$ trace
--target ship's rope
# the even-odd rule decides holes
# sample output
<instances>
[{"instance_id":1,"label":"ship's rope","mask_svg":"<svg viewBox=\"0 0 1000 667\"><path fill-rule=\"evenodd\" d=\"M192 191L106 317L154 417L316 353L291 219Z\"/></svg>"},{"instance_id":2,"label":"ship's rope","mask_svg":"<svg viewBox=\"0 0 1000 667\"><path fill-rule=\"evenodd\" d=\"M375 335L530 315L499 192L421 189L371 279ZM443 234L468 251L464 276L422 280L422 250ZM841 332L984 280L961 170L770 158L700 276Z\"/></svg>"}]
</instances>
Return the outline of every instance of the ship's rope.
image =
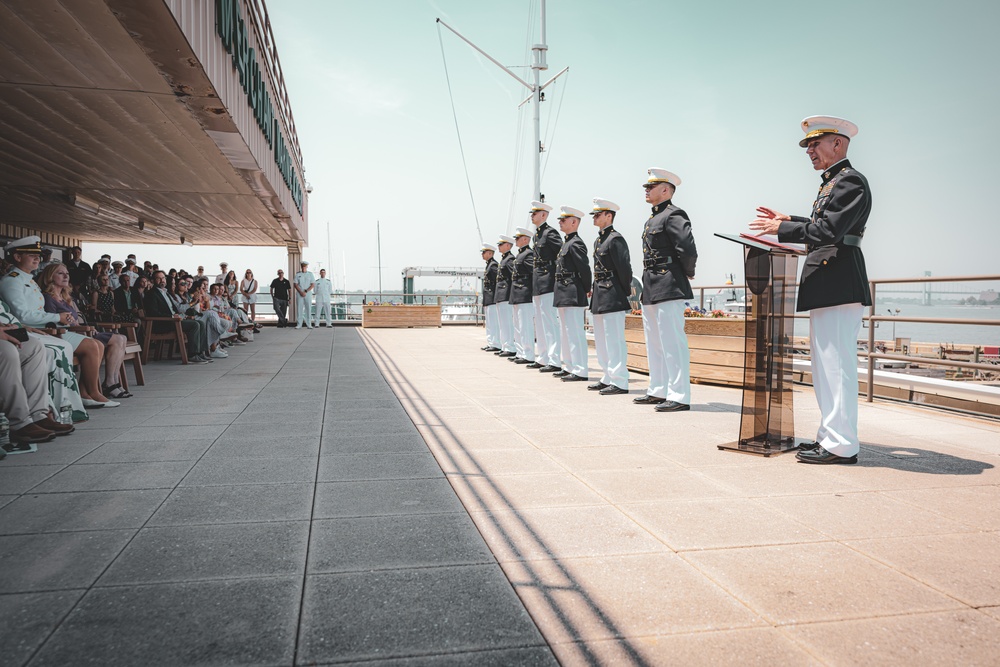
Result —
<instances>
[{"instance_id":1,"label":"ship's rope","mask_svg":"<svg viewBox=\"0 0 1000 667\"><path fill-rule=\"evenodd\" d=\"M551 149L554 142L555 133L557 128L563 102L566 95L566 89L570 72L567 71L562 77L562 86L554 122L552 125L552 132L551 137L547 139L547 147L545 159L541 172L542 177L544 177L551 153ZM548 137L548 125L545 132Z\"/></svg>"},{"instance_id":2,"label":"ship's rope","mask_svg":"<svg viewBox=\"0 0 1000 667\"><path fill-rule=\"evenodd\" d=\"M436 22L447 85L462 161L477 231L481 245L483 242L483 237L476 207L463 144L452 90L443 41L440 22Z\"/></svg>"}]
</instances>

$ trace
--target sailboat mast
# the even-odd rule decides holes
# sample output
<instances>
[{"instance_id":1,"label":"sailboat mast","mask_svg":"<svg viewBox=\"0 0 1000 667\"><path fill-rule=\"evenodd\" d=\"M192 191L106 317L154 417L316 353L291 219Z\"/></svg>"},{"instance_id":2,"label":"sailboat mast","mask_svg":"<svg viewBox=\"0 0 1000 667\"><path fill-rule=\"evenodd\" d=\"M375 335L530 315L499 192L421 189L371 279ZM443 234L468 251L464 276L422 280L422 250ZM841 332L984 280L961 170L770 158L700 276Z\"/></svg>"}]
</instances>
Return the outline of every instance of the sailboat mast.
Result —
<instances>
[{"instance_id":1,"label":"sailboat mast","mask_svg":"<svg viewBox=\"0 0 1000 667\"><path fill-rule=\"evenodd\" d=\"M542 90L540 84L540 77L541 71L547 69L546 54L547 49L546 38L546 17L545 0L541 0L540 43L534 45L532 49L533 53L533 87L532 91L534 107L533 112L534 147L534 199L544 201L540 185L541 171L541 154L544 150L541 140L540 129L540 107L542 99Z\"/></svg>"}]
</instances>

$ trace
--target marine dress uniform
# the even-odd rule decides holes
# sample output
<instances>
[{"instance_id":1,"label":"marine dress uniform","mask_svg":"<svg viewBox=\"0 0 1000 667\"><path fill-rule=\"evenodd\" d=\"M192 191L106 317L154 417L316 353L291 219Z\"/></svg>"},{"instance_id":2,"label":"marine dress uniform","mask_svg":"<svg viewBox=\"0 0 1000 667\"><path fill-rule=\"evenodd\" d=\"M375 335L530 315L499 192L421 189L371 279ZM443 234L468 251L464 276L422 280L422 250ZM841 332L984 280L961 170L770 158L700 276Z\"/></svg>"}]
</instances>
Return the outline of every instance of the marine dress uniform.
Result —
<instances>
[{"instance_id":1,"label":"marine dress uniform","mask_svg":"<svg viewBox=\"0 0 1000 667\"><path fill-rule=\"evenodd\" d=\"M808 252L803 265L797 299L797 311L809 311L811 360L814 388L821 415L815 451L798 452L799 460L811 463L854 463L859 452L857 339L861 326L864 307L872 305L868 279L861 243L872 206L872 195L867 179L846 160L846 143L842 159L826 168L810 217L792 216L779 224L778 241L808 244ZM813 116L803 120L801 125L807 136L798 144L805 148L816 138L827 134L854 137L859 129L851 121L829 116Z\"/></svg>"},{"instance_id":2,"label":"marine dress uniform","mask_svg":"<svg viewBox=\"0 0 1000 667\"><path fill-rule=\"evenodd\" d=\"M499 320L495 298L496 287L499 265L494 258L496 247L490 244L483 243L481 253L486 262L483 277L483 308L485 319L486 341L485 351L494 352L501 351L500 344Z\"/></svg>"},{"instance_id":3,"label":"marine dress uniform","mask_svg":"<svg viewBox=\"0 0 1000 667\"><path fill-rule=\"evenodd\" d=\"M653 206L642 235L643 267L642 315L649 368L649 386L645 397L634 399L637 403L656 403L658 411L689 411L691 402L689 361L690 355L684 328L684 300L694 298L689 279L694 276L697 252L689 218L685 212L667 199ZM662 169L648 169L649 177L646 186L651 187L667 182L675 188L681 184L679 176Z\"/></svg>"},{"instance_id":4,"label":"marine dress uniform","mask_svg":"<svg viewBox=\"0 0 1000 667\"><path fill-rule=\"evenodd\" d=\"M331 304L332 290L332 283L330 279L322 276L316 280L314 289L316 304L316 312L313 324L318 327L321 319L325 319L327 328L332 326L332 308Z\"/></svg>"},{"instance_id":5,"label":"marine dress uniform","mask_svg":"<svg viewBox=\"0 0 1000 667\"><path fill-rule=\"evenodd\" d=\"M535 333L534 312L532 300L534 253L528 243L531 233L528 229L518 227L514 236L519 249L512 266L512 277L510 299L514 314L514 328L516 356L510 359L519 364L531 364L535 362Z\"/></svg>"},{"instance_id":6,"label":"marine dress uniform","mask_svg":"<svg viewBox=\"0 0 1000 667\"><path fill-rule=\"evenodd\" d=\"M555 372L561 370L562 362L560 350L560 333L557 310L553 304L555 280L555 261L563 242L558 231L547 224L546 219L552 207L539 201L532 201L531 220L536 226L532 244L534 256L532 299L536 329L538 334L537 355L536 360L542 372Z\"/></svg>"},{"instance_id":7,"label":"marine dress uniform","mask_svg":"<svg viewBox=\"0 0 1000 667\"><path fill-rule=\"evenodd\" d=\"M516 355L514 329L513 308L510 302L514 257L511 251L515 240L510 236L500 235L497 248L503 253L499 264L494 298L499 326L499 341L498 346L502 350L496 354L502 357L512 357Z\"/></svg>"},{"instance_id":8,"label":"marine dress uniform","mask_svg":"<svg viewBox=\"0 0 1000 667\"><path fill-rule=\"evenodd\" d=\"M293 281L293 287L298 287L295 291L296 299L296 310L297 324L296 328L299 329L304 325L308 328L313 328L311 313L311 298L309 291L314 288L315 278L313 274L307 270L308 262L302 261L300 265L301 270L295 274ZM301 289L304 294L300 294L298 289Z\"/></svg>"},{"instance_id":9,"label":"marine dress uniform","mask_svg":"<svg viewBox=\"0 0 1000 667\"><path fill-rule=\"evenodd\" d=\"M574 230L567 233L556 259L556 266L553 305L558 310L561 338L560 343L562 352L567 360L565 370L555 374L565 382L586 381L589 373L588 348L584 325L584 317L588 302L587 296L592 279L587 247L576 229L584 215L582 211L568 206L561 206L559 220L564 232L569 226Z\"/></svg>"},{"instance_id":10,"label":"marine dress uniform","mask_svg":"<svg viewBox=\"0 0 1000 667\"><path fill-rule=\"evenodd\" d=\"M623 394L628 392L629 372L627 366L627 347L625 337L625 318L632 308L628 298L632 289L632 269L628 246L624 237L613 228L613 216L610 223L602 227L594 244L594 278L590 306L593 318L595 350L602 373L601 381L588 386L589 390L599 391L603 395ZM599 216L615 213L620 210L618 205L608 200L595 198L592 213L597 224Z\"/></svg>"}]
</instances>

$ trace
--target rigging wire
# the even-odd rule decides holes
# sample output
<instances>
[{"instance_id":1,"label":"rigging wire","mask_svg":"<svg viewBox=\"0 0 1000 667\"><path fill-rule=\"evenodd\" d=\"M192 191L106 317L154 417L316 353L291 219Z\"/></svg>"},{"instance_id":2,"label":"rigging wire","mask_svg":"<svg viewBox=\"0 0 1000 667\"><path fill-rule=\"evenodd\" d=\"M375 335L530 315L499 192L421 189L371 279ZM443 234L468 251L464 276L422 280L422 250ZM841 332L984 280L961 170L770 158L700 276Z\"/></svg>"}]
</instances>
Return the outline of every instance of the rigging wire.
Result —
<instances>
[{"instance_id":1,"label":"rigging wire","mask_svg":"<svg viewBox=\"0 0 1000 667\"><path fill-rule=\"evenodd\" d=\"M562 105L565 98L565 93L568 82L569 72L567 71L563 78L562 91L556 113L555 121L553 125L552 134L546 154L545 162L542 168L542 176L544 176L549 160L549 156L551 153L551 147L554 142L555 133L558 127L558 123L561 112Z\"/></svg>"},{"instance_id":2,"label":"rigging wire","mask_svg":"<svg viewBox=\"0 0 1000 667\"><path fill-rule=\"evenodd\" d=\"M437 27L448 91L461 155L463 167L465 174L470 198L477 230L481 245L483 242L483 237L477 212L470 178L461 135L447 64L440 22L437 22Z\"/></svg>"},{"instance_id":3,"label":"rigging wire","mask_svg":"<svg viewBox=\"0 0 1000 667\"><path fill-rule=\"evenodd\" d=\"M514 159L510 198L508 205L507 223L506 230L509 236L513 224L517 195L517 186L523 154L524 144L524 120L525 118L524 107L515 110L518 117L516 135L514 145Z\"/></svg>"}]
</instances>

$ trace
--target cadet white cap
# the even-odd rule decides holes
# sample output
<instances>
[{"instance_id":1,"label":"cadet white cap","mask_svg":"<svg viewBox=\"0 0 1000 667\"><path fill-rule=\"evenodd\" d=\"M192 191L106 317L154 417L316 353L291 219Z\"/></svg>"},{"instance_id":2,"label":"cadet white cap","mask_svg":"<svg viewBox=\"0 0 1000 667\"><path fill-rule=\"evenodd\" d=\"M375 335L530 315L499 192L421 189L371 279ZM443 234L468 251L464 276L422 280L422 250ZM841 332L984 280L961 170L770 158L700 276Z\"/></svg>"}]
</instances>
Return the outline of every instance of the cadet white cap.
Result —
<instances>
[{"instance_id":1,"label":"cadet white cap","mask_svg":"<svg viewBox=\"0 0 1000 667\"><path fill-rule=\"evenodd\" d=\"M503 243L507 243L513 245L514 243L514 238L510 236L506 235L500 235L499 238L498 245Z\"/></svg>"},{"instance_id":2,"label":"cadet white cap","mask_svg":"<svg viewBox=\"0 0 1000 667\"><path fill-rule=\"evenodd\" d=\"M572 207L566 206L560 206L560 213L558 217L561 219L571 217L583 218L586 215L581 211Z\"/></svg>"},{"instance_id":3,"label":"cadet white cap","mask_svg":"<svg viewBox=\"0 0 1000 667\"><path fill-rule=\"evenodd\" d=\"M531 201L531 212L545 211L549 212L552 211L552 206L546 204L536 200Z\"/></svg>"},{"instance_id":4,"label":"cadet white cap","mask_svg":"<svg viewBox=\"0 0 1000 667\"><path fill-rule=\"evenodd\" d=\"M681 184L681 179L675 174L662 168L649 168L648 173L649 177L646 184L660 183L665 182L672 184L675 188Z\"/></svg>"},{"instance_id":5,"label":"cadet white cap","mask_svg":"<svg viewBox=\"0 0 1000 667\"><path fill-rule=\"evenodd\" d=\"M491 251L495 252L497 249L494 245L487 243L483 243L482 246L481 252Z\"/></svg>"},{"instance_id":6,"label":"cadet white cap","mask_svg":"<svg viewBox=\"0 0 1000 667\"><path fill-rule=\"evenodd\" d=\"M300 266L303 265L308 265L309 263L309 262L305 260L301 260L300 262Z\"/></svg>"},{"instance_id":7,"label":"cadet white cap","mask_svg":"<svg viewBox=\"0 0 1000 667\"><path fill-rule=\"evenodd\" d=\"M15 252L30 253L41 254L41 248L40 237L34 235L21 238L10 242L6 245L5 249L8 254Z\"/></svg>"},{"instance_id":8,"label":"cadet white cap","mask_svg":"<svg viewBox=\"0 0 1000 667\"><path fill-rule=\"evenodd\" d=\"M119 260L116 260L111 263L113 267L114 266L124 266L124 264L123 262Z\"/></svg>"},{"instance_id":9,"label":"cadet white cap","mask_svg":"<svg viewBox=\"0 0 1000 667\"><path fill-rule=\"evenodd\" d=\"M809 141L824 134L837 134L845 136L849 139L854 137L858 132L858 127L850 121L838 117L828 116L811 116L802 120L800 125L806 135L799 143L799 147L806 147Z\"/></svg>"},{"instance_id":10,"label":"cadet white cap","mask_svg":"<svg viewBox=\"0 0 1000 667\"><path fill-rule=\"evenodd\" d=\"M605 199L599 198L593 199L594 206L591 212L591 215L595 215L598 213L606 211L612 211L616 212L620 210L620 207L615 203Z\"/></svg>"},{"instance_id":11,"label":"cadet white cap","mask_svg":"<svg viewBox=\"0 0 1000 667\"><path fill-rule=\"evenodd\" d=\"M515 239L522 236L532 237L533 233L527 229L522 227L516 227L514 237Z\"/></svg>"}]
</instances>

